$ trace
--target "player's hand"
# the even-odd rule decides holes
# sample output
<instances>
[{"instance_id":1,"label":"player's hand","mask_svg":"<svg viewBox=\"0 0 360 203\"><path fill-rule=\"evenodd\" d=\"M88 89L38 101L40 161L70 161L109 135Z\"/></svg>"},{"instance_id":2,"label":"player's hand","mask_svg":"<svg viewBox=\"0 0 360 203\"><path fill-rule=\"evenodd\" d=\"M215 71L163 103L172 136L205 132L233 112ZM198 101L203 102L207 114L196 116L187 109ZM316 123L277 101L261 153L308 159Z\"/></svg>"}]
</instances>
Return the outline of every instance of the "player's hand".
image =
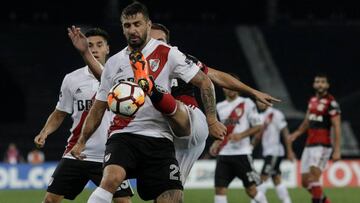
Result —
<instances>
[{"instance_id":1,"label":"player's hand","mask_svg":"<svg viewBox=\"0 0 360 203\"><path fill-rule=\"evenodd\" d=\"M75 145L70 152L72 156L79 160L84 160L82 159L86 158L86 155L82 154L83 149L84 151L85 145L85 144L80 143L76 143Z\"/></svg>"},{"instance_id":2,"label":"player's hand","mask_svg":"<svg viewBox=\"0 0 360 203\"><path fill-rule=\"evenodd\" d=\"M212 156L217 156L217 154L218 154L221 141L215 140L211 146L209 150L209 154Z\"/></svg>"},{"instance_id":3,"label":"player's hand","mask_svg":"<svg viewBox=\"0 0 360 203\"><path fill-rule=\"evenodd\" d=\"M227 131L227 127L226 129L225 125L218 121L216 121L211 124L210 124L208 128L209 128L209 131L210 135L211 135L218 139L223 140L225 135L226 135Z\"/></svg>"},{"instance_id":4,"label":"player's hand","mask_svg":"<svg viewBox=\"0 0 360 203\"><path fill-rule=\"evenodd\" d=\"M68 32L68 35L72 42L74 46L80 53L84 53L89 49L88 45L88 41L86 37L80 30L80 28L73 26L71 28L67 28Z\"/></svg>"},{"instance_id":5,"label":"player's hand","mask_svg":"<svg viewBox=\"0 0 360 203\"><path fill-rule=\"evenodd\" d=\"M235 134L231 133L227 135L229 140L237 142L235 141L238 141L242 139L242 134L241 133L239 134Z\"/></svg>"},{"instance_id":6,"label":"player's hand","mask_svg":"<svg viewBox=\"0 0 360 203\"><path fill-rule=\"evenodd\" d=\"M272 106L274 102L281 102L281 100L273 97L270 95L266 93L264 93L260 91L256 91L254 94L255 99L268 106Z\"/></svg>"},{"instance_id":7,"label":"player's hand","mask_svg":"<svg viewBox=\"0 0 360 203\"><path fill-rule=\"evenodd\" d=\"M335 162L340 160L341 158L341 154L339 150L335 150L333 154L332 155L332 160Z\"/></svg>"},{"instance_id":8,"label":"player's hand","mask_svg":"<svg viewBox=\"0 0 360 203\"><path fill-rule=\"evenodd\" d=\"M34 139L35 146L38 148L40 148L44 147L45 143L45 141L47 137L45 134L41 133L37 135Z\"/></svg>"}]
</instances>

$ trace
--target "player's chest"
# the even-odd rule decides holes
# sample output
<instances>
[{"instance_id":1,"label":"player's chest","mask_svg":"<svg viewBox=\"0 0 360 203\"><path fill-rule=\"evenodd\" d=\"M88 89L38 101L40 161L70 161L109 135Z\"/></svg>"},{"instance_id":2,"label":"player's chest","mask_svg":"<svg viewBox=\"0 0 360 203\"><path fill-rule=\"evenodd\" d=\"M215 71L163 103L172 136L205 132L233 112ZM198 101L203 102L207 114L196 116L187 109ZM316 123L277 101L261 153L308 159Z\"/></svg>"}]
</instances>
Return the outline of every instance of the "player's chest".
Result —
<instances>
[{"instance_id":1,"label":"player's chest","mask_svg":"<svg viewBox=\"0 0 360 203\"><path fill-rule=\"evenodd\" d=\"M313 99L309 102L309 106L308 106L310 114L323 115L327 113L330 103L331 102L327 99Z\"/></svg>"},{"instance_id":2,"label":"player's chest","mask_svg":"<svg viewBox=\"0 0 360 203\"><path fill-rule=\"evenodd\" d=\"M98 89L99 85L99 82L95 80L88 80L86 81L79 81L75 84L72 86L70 90L73 96L75 102L78 101L82 101L91 100L96 93Z\"/></svg>"}]
</instances>

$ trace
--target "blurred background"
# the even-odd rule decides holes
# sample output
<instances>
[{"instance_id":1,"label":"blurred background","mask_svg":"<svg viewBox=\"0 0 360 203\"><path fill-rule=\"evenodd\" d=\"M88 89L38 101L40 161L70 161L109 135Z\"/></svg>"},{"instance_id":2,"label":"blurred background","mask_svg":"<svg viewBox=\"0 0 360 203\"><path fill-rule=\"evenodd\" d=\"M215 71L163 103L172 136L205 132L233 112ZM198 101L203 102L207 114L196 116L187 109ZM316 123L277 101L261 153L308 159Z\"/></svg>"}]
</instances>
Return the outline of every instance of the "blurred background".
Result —
<instances>
[{"instance_id":1,"label":"blurred background","mask_svg":"<svg viewBox=\"0 0 360 203\"><path fill-rule=\"evenodd\" d=\"M275 105L285 113L291 131L295 130L303 119L309 97L313 94L312 83L314 74L320 72L326 73L330 77L331 85L330 91L339 102L342 112L342 149L343 157L347 159L355 159L360 157L360 84L357 73L360 66L359 48L360 42L360 10L353 1L276 0L206 1L192 1L186 0L176 1L142 0L148 7L152 21L166 25L171 30L171 44L178 47L182 51L195 56L209 66L227 72L236 72L244 83L282 99L283 102ZM0 82L2 97L1 101L2 113L0 120L0 156L5 158L10 143L16 145L23 162L27 162L28 153L34 149L33 140L46 121L47 117L55 108L62 79L68 73L85 65L68 38L66 28L72 25L84 27L100 27L108 31L111 37L110 43L112 56L126 45L122 32L119 19L121 9L133 1L127 0L108 0L102 1L86 0L71 0L54 1L38 0L36 1L8 1L6 6L2 5L0 15L1 30L0 35L0 68L3 76ZM46 147L42 150L46 161L55 161L61 159L69 132L71 121L69 116L63 126L47 139ZM303 136L293 144L297 157L300 158L306 136ZM217 101L224 99L221 89L217 89ZM256 149L254 154L255 158L259 157L261 149ZM201 158L212 158L206 154L207 148Z\"/></svg>"},{"instance_id":2,"label":"blurred background","mask_svg":"<svg viewBox=\"0 0 360 203\"><path fill-rule=\"evenodd\" d=\"M243 0L238 2L230 1L183 1L153 1L141 1L147 5L153 21L166 25L171 31L171 45L178 46L181 51L194 55L209 66L227 72L237 73L246 84L271 94L283 100L277 107L283 110L288 119L291 132L302 121L309 97L313 94L312 84L314 73L325 72L330 76L331 86L330 91L339 102L342 110L343 128L343 156L348 157L359 156L360 126L360 85L356 71L360 65L359 49L360 41L360 16L359 7L355 7L351 1L327 1ZM2 75L1 85L3 114L0 118L0 156L4 154L10 142L18 145L24 157L33 147L33 138L40 131L48 116L55 108L61 83L65 74L83 66L83 62L68 38L66 28L72 25L87 27L100 27L108 31L111 37L111 55L119 51L126 46L119 20L120 11L132 1L128 0L109 0L105 1L83 0L72 1L68 0L54 1L37 0L20 2L10 1L8 6L1 7L0 60ZM69 117L66 123L47 140L47 145L43 150L46 155L46 160L58 160L63 152L71 122ZM293 145L300 157L305 135ZM217 101L224 99L221 89L217 89Z\"/></svg>"}]
</instances>

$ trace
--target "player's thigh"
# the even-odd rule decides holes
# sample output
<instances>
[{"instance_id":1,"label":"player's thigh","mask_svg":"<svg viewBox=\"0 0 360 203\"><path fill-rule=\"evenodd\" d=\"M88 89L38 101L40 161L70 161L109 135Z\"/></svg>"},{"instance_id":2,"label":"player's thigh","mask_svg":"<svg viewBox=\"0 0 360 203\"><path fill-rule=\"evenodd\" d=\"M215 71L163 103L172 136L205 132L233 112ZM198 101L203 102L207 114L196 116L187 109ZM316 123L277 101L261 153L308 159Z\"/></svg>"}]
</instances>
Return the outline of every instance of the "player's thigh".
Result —
<instances>
[{"instance_id":1,"label":"player's thigh","mask_svg":"<svg viewBox=\"0 0 360 203\"><path fill-rule=\"evenodd\" d=\"M64 196L65 199L73 200L83 189L87 183L89 179L85 175L84 171L86 163L82 161L70 159L63 158L59 163L53 174L47 189L47 192L52 193L58 195Z\"/></svg>"},{"instance_id":2,"label":"player's thigh","mask_svg":"<svg viewBox=\"0 0 360 203\"><path fill-rule=\"evenodd\" d=\"M322 171L324 170L329 159L332 151L332 149L328 147L320 146L312 146L310 147L305 147L301 159L301 173L310 173L311 171L310 172L311 167L316 167L320 169Z\"/></svg>"},{"instance_id":3,"label":"player's thigh","mask_svg":"<svg viewBox=\"0 0 360 203\"><path fill-rule=\"evenodd\" d=\"M234 156L218 156L216 161L215 176L215 187L218 188L227 188L232 181L236 176L236 173L234 167L235 162L238 160L234 159Z\"/></svg>"},{"instance_id":4,"label":"player's thigh","mask_svg":"<svg viewBox=\"0 0 360 203\"><path fill-rule=\"evenodd\" d=\"M102 163L98 163L94 162L92 163L91 164L90 169L88 172L88 176L91 181L97 186L99 186L101 182L103 174L103 165ZM114 198L123 197L132 197L134 194L130 184L129 180L124 180L117 189L113 196Z\"/></svg>"},{"instance_id":5,"label":"player's thigh","mask_svg":"<svg viewBox=\"0 0 360 203\"><path fill-rule=\"evenodd\" d=\"M190 125L189 114L188 109L187 109L185 104L181 102L177 101L177 109L175 113L171 116L169 116L169 123L171 127L171 128L176 135L176 136L180 137L189 136L190 132Z\"/></svg>"},{"instance_id":6,"label":"player's thigh","mask_svg":"<svg viewBox=\"0 0 360 203\"><path fill-rule=\"evenodd\" d=\"M199 108L187 106L186 107L189 117L189 122L190 124L188 128L190 132L189 136L180 137L173 131L175 135L174 140L174 144L176 149L188 149L202 145L205 143L207 138L209 134L208 127L205 115L204 114Z\"/></svg>"},{"instance_id":7,"label":"player's thigh","mask_svg":"<svg viewBox=\"0 0 360 203\"><path fill-rule=\"evenodd\" d=\"M137 178L137 190L140 197L144 200L153 200L155 199L164 192L170 190L182 190L183 188L180 175L180 168L177 161L175 157L174 145L171 141L165 138L143 138L147 140L147 144L143 146L139 149L143 155L139 163L137 170L138 171Z\"/></svg>"}]
</instances>

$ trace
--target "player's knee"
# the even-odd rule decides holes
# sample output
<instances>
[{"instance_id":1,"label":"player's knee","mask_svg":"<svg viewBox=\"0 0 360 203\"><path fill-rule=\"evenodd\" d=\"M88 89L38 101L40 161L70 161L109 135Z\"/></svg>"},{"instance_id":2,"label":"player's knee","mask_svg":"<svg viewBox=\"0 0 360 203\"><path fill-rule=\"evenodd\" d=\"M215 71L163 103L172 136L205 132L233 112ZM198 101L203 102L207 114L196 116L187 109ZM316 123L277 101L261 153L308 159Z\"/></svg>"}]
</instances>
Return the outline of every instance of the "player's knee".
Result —
<instances>
[{"instance_id":1,"label":"player's knee","mask_svg":"<svg viewBox=\"0 0 360 203\"><path fill-rule=\"evenodd\" d=\"M272 180L274 184L275 185L279 185L281 182L281 176L279 175L274 175L273 177L272 175Z\"/></svg>"},{"instance_id":2,"label":"player's knee","mask_svg":"<svg viewBox=\"0 0 360 203\"><path fill-rule=\"evenodd\" d=\"M216 187L215 190L216 195L226 195L227 191L227 188L223 187Z\"/></svg>"},{"instance_id":3,"label":"player's knee","mask_svg":"<svg viewBox=\"0 0 360 203\"><path fill-rule=\"evenodd\" d=\"M257 190L256 185L252 185L246 188L246 193L247 193L249 197L254 198L256 196L257 192Z\"/></svg>"},{"instance_id":4,"label":"player's knee","mask_svg":"<svg viewBox=\"0 0 360 203\"><path fill-rule=\"evenodd\" d=\"M115 192L118 187L123 181L125 178L126 174L125 170L121 166L113 165L108 165L110 166L106 166L103 173L103 177L101 181L101 187L113 193Z\"/></svg>"},{"instance_id":5,"label":"player's knee","mask_svg":"<svg viewBox=\"0 0 360 203\"><path fill-rule=\"evenodd\" d=\"M47 193L45 196L43 203L60 203L63 198L63 197L58 195Z\"/></svg>"},{"instance_id":6,"label":"player's knee","mask_svg":"<svg viewBox=\"0 0 360 203\"><path fill-rule=\"evenodd\" d=\"M158 203L182 203L183 201L183 191L181 190L168 190L164 192L157 197L155 202Z\"/></svg>"},{"instance_id":7,"label":"player's knee","mask_svg":"<svg viewBox=\"0 0 360 203\"><path fill-rule=\"evenodd\" d=\"M131 197L127 196L128 197L124 197L114 198L114 203L131 203Z\"/></svg>"}]
</instances>

